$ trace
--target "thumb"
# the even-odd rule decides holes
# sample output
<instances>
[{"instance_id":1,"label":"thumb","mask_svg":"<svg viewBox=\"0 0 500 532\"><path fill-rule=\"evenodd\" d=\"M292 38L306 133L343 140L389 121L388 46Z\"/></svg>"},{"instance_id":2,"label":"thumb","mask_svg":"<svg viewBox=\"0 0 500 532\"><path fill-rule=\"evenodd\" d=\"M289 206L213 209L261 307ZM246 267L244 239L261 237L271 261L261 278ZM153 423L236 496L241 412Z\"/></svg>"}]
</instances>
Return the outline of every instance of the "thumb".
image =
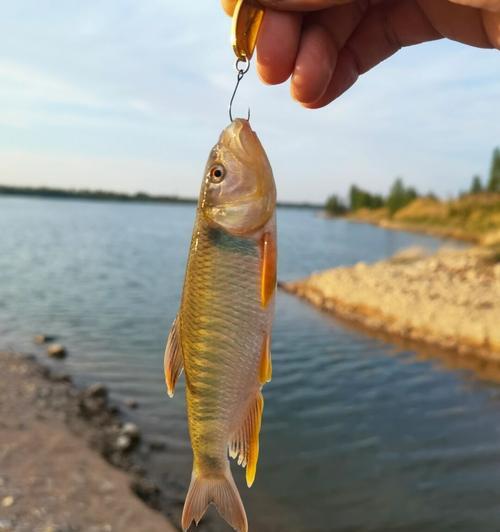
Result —
<instances>
[{"instance_id":1,"label":"thumb","mask_svg":"<svg viewBox=\"0 0 500 532\"><path fill-rule=\"evenodd\" d=\"M312 11L319 10L338 5L352 3L357 0L258 0L264 7L268 7L276 10L299 11Z\"/></svg>"}]
</instances>

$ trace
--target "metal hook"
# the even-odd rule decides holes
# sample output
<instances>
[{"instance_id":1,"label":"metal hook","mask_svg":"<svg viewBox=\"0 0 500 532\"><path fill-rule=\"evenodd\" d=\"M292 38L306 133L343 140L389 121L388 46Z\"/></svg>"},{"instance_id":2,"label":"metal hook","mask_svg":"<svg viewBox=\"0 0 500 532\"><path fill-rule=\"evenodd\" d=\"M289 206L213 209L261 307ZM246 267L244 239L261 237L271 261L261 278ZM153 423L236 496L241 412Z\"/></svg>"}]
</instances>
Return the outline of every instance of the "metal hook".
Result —
<instances>
[{"instance_id":1,"label":"metal hook","mask_svg":"<svg viewBox=\"0 0 500 532\"><path fill-rule=\"evenodd\" d=\"M241 81L246 73L250 70L250 60L247 58L238 58L235 65L237 72L237 81L232 95L230 100L228 112L229 111L230 122L233 122L234 120L232 112L232 106ZM248 112L247 120L250 120L250 109L249 107Z\"/></svg>"}]
</instances>

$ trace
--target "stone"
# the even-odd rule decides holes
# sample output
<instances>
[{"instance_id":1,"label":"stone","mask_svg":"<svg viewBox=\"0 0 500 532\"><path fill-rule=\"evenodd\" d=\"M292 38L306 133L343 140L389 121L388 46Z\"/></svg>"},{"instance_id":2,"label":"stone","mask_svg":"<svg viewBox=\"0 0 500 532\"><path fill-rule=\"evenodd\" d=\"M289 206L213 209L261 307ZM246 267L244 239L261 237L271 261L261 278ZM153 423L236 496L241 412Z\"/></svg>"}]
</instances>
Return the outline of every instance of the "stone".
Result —
<instances>
[{"instance_id":1,"label":"stone","mask_svg":"<svg viewBox=\"0 0 500 532\"><path fill-rule=\"evenodd\" d=\"M141 499L145 502L152 507L156 509L160 509L160 501L161 491L158 486L154 483L144 478L138 478L133 480L130 487L135 494Z\"/></svg>"},{"instance_id":2,"label":"stone","mask_svg":"<svg viewBox=\"0 0 500 532\"><path fill-rule=\"evenodd\" d=\"M14 503L15 501L13 496L7 496L2 499L2 507L7 508L11 507Z\"/></svg>"},{"instance_id":3,"label":"stone","mask_svg":"<svg viewBox=\"0 0 500 532\"><path fill-rule=\"evenodd\" d=\"M140 439L141 435L139 428L134 423L128 422L123 425L121 432L124 436L128 436L131 440L136 441Z\"/></svg>"},{"instance_id":4,"label":"stone","mask_svg":"<svg viewBox=\"0 0 500 532\"><path fill-rule=\"evenodd\" d=\"M106 386L104 384L100 383L96 383L87 387L84 393L87 397L98 398L107 398L108 394L108 390Z\"/></svg>"},{"instance_id":5,"label":"stone","mask_svg":"<svg viewBox=\"0 0 500 532\"><path fill-rule=\"evenodd\" d=\"M48 346L47 351L48 356L52 358L58 359L62 359L66 357L67 353L67 352L64 346L56 343L57 344L52 344Z\"/></svg>"},{"instance_id":6,"label":"stone","mask_svg":"<svg viewBox=\"0 0 500 532\"><path fill-rule=\"evenodd\" d=\"M55 337L53 336L42 334L38 334L33 339L35 343L40 345L43 344L55 341Z\"/></svg>"},{"instance_id":7,"label":"stone","mask_svg":"<svg viewBox=\"0 0 500 532\"><path fill-rule=\"evenodd\" d=\"M122 452L126 452L132 449L133 445L132 439L129 436L122 434L120 435L119 435L115 442L115 447L118 451Z\"/></svg>"},{"instance_id":8,"label":"stone","mask_svg":"<svg viewBox=\"0 0 500 532\"><path fill-rule=\"evenodd\" d=\"M125 402L126 406L131 409L137 409L139 405L138 401L137 401L134 399L127 399Z\"/></svg>"}]
</instances>

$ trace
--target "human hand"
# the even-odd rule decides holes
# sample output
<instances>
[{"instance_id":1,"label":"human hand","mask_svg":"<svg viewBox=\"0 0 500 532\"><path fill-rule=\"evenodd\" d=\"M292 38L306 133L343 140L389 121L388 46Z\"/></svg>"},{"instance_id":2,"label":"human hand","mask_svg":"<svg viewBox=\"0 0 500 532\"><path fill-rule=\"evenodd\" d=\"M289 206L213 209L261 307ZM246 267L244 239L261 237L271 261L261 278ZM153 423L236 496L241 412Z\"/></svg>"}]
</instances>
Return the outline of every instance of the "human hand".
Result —
<instances>
[{"instance_id":1,"label":"human hand","mask_svg":"<svg viewBox=\"0 0 500 532\"><path fill-rule=\"evenodd\" d=\"M352 86L360 76L403 47L446 37L472 46L500 49L500 0L259 0L266 10L257 45L257 69L262 80L269 84L279 84L291 77L291 95L306 108L319 108L328 104ZM237 0L221 0L225 11L231 15Z\"/></svg>"}]
</instances>

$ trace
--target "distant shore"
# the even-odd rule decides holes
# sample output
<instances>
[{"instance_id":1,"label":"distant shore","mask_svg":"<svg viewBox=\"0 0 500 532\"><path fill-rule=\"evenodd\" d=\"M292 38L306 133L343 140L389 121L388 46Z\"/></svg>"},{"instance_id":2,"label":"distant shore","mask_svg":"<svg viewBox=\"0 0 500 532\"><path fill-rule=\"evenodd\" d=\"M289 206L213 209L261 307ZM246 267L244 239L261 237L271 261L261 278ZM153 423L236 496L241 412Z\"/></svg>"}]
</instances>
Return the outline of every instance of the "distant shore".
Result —
<instances>
[{"instance_id":1,"label":"distant shore","mask_svg":"<svg viewBox=\"0 0 500 532\"><path fill-rule=\"evenodd\" d=\"M386 229L398 231L403 231L432 236L440 238L457 240L470 243L481 243L481 235L473 235L454 228L435 226L425 226L413 223L384 219L377 220L375 219L369 219L353 215L345 218L349 221L355 223L365 223Z\"/></svg>"},{"instance_id":2,"label":"distant shore","mask_svg":"<svg viewBox=\"0 0 500 532\"><path fill-rule=\"evenodd\" d=\"M8 531L35 530L46 532L68 530L135 532L142 529L151 532L172 532L176 530L164 516L144 504L140 497L149 504L164 511L165 501L159 489L148 480L135 460L133 447L139 444L140 433L134 425L123 421L114 407L108 405L106 388L99 384L80 391L73 386L69 377L41 366L34 358L14 353L0 352L0 503L0 529Z\"/></svg>"},{"instance_id":3,"label":"distant shore","mask_svg":"<svg viewBox=\"0 0 500 532\"><path fill-rule=\"evenodd\" d=\"M392 214L386 207L373 209L363 208L352 211L344 215L347 220L354 222L367 223L390 229L414 232L445 238L450 238L485 245L500 245L500 193L480 193L467 195L454 200L444 201L424 197L416 199L403 208Z\"/></svg>"},{"instance_id":4,"label":"distant shore","mask_svg":"<svg viewBox=\"0 0 500 532\"><path fill-rule=\"evenodd\" d=\"M66 200L70 199L74 199L96 201L107 201L131 203L185 204L192 205L196 205L198 201L196 198L181 197L173 195L154 195L143 192L139 192L132 194L101 190L77 189L64 189L48 187L21 187L6 185L0 185L0 197L24 197L54 199ZM294 208L319 210L323 208L321 205L307 202L285 202L281 201L276 205L283 208Z\"/></svg>"},{"instance_id":5,"label":"distant shore","mask_svg":"<svg viewBox=\"0 0 500 532\"><path fill-rule=\"evenodd\" d=\"M433 255L427 255L423 250L411 249L396 255L390 259L369 265L361 263L351 267L337 268L314 274L305 279L280 284L282 289L305 299L315 306L361 326L368 331L378 332L482 359L500 361L500 257L494 249L483 247L476 247L464 250L442 250Z\"/></svg>"}]
</instances>

